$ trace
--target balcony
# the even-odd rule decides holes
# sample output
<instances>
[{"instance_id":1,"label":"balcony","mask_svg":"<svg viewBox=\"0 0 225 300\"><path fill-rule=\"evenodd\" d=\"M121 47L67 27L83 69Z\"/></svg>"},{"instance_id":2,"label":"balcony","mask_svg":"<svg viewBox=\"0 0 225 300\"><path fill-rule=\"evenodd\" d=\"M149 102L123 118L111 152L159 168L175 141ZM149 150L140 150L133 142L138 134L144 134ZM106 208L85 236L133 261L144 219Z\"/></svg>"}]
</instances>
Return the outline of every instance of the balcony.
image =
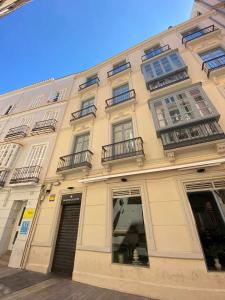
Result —
<instances>
[{"instance_id":1,"label":"balcony","mask_svg":"<svg viewBox=\"0 0 225 300\"><path fill-rule=\"evenodd\" d=\"M186 47L187 43L188 43L200 38L201 38L209 34L216 32L218 32L218 28L217 28L213 25L209 26L204 28L191 33L192 34L190 34L183 36L182 41L182 45L183 43Z\"/></svg>"},{"instance_id":2,"label":"balcony","mask_svg":"<svg viewBox=\"0 0 225 300\"><path fill-rule=\"evenodd\" d=\"M30 167L16 168L14 171L12 177L10 181L10 184L29 183L33 183L37 184L39 181L39 179L41 168L40 166L28 166Z\"/></svg>"},{"instance_id":3,"label":"balcony","mask_svg":"<svg viewBox=\"0 0 225 300\"><path fill-rule=\"evenodd\" d=\"M106 105L105 109L107 110L111 110L109 109L112 108L116 106L121 106L121 105L134 103L136 95L134 89L133 89L118 95L106 100Z\"/></svg>"},{"instance_id":4,"label":"balcony","mask_svg":"<svg viewBox=\"0 0 225 300\"><path fill-rule=\"evenodd\" d=\"M80 85L79 86L79 90L80 92L88 89L91 87L96 86L98 86L100 81L98 77L94 77L96 78L92 78L92 79L87 81L84 83Z\"/></svg>"},{"instance_id":5,"label":"balcony","mask_svg":"<svg viewBox=\"0 0 225 300\"><path fill-rule=\"evenodd\" d=\"M4 170L3 170L1 171L0 172L0 187L4 187L6 180L6 176L7 178L8 171Z\"/></svg>"},{"instance_id":6,"label":"balcony","mask_svg":"<svg viewBox=\"0 0 225 300\"><path fill-rule=\"evenodd\" d=\"M73 125L74 125L82 121L85 121L96 118L96 113L97 109L95 105L92 105L77 111L71 114L72 116L71 121L70 119L70 124Z\"/></svg>"},{"instance_id":7,"label":"balcony","mask_svg":"<svg viewBox=\"0 0 225 300\"><path fill-rule=\"evenodd\" d=\"M48 133L55 132L56 128L56 126L57 120L53 119L48 119L50 120L47 120L36 122L34 127L33 128L31 132L32 135L36 135L44 133Z\"/></svg>"},{"instance_id":8,"label":"balcony","mask_svg":"<svg viewBox=\"0 0 225 300\"><path fill-rule=\"evenodd\" d=\"M131 65L130 62L126 62L128 63L123 64L113 68L113 69L107 72L107 77L110 78L117 74L118 74L127 70L130 70L131 69Z\"/></svg>"},{"instance_id":9,"label":"balcony","mask_svg":"<svg viewBox=\"0 0 225 300\"><path fill-rule=\"evenodd\" d=\"M207 77L210 77L211 72L217 71L221 71L222 74L224 72L225 64L225 55L222 55L215 58L208 60L204 62L203 62L202 66L202 70L206 71Z\"/></svg>"},{"instance_id":10,"label":"balcony","mask_svg":"<svg viewBox=\"0 0 225 300\"><path fill-rule=\"evenodd\" d=\"M187 72L187 67L186 69L179 71L177 71L171 74L165 75L164 77L154 80L151 81L147 83L147 86L150 91L153 92L158 90L169 86L183 81L189 79L189 76Z\"/></svg>"},{"instance_id":11,"label":"balcony","mask_svg":"<svg viewBox=\"0 0 225 300\"><path fill-rule=\"evenodd\" d=\"M165 52L170 50L171 49L169 45L167 43L167 45L157 48L145 54L141 57L142 61L143 62L147 60L157 56Z\"/></svg>"},{"instance_id":12,"label":"balcony","mask_svg":"<svg viewBox=\"0 0 225 300\"><path fill-rule=\"evenodd\" d=\"M197 124L190 124L184 125L178 128L173 128L165 130L160 132L160 136L162 141L164 150L168 150L187 146L204 143L217 140L223 139L225 138L225 134L216 120L211 120L207 121L203 121Z\"/></svg>"},{"instance_id":13,"label":"balcony","mask_svg":"<svg viewBox=\"0 0 225 300\"><path fill-rule=\"evenodd\" d=\"M93 154L90 150L87 150L83 151L60 157L60 160L58 165L57 172L66 173L77 170L80 170L87 171L92 167L91 160Z\"/></svg>"},{"instance_id":14,"label":"balcony","mask_svg":"<svg viewBox=\"0 0 225 300\"><path fill-rule=\"evenodd\" d=\"M9 141L14 139L18 139L26 137L27 133L29 129L30 128L26 125L22 125L22 126L15 127L10 129L4 139L5 141Z\"/></svg>"},{"instance_id":15,"label":"balcony","mask_svg":"<svg viewBox=\"0 0 225 300\"><path fill-rule=\"evenodd\" d=\"M128 160L132 159L137 160L138 163L141 167L144 156L143 141L141 137L136 137L138 138L135 138L119 142L108 145L102 146L102 163L108 165L123 160Z\"/></svg>"}]
</instances>

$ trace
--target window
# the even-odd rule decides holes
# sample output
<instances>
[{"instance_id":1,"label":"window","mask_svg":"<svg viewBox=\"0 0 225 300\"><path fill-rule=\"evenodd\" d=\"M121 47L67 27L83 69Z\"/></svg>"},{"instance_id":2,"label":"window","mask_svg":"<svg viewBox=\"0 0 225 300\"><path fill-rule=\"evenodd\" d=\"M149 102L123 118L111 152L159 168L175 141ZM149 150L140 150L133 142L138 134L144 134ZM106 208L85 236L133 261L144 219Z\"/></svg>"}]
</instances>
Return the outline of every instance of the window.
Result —
<instances>
[{"instance_id":1,"label":"window","mask_svg":"<svg viewBox=\"0 0 225 300\"><path fill-rule=\"evenodd\" d=\"M40 95L34 98L33 99L30 105L30 108L35 108L39 106L40 106L43 101L44 97L44 95Z\"/></svg>"},{"instance_id":2,"label":"window","mask_svg":"<svg viewBox=\"0 0 225 300\"><path fill-rule=\"evenodd\" d=\"M225 66L225 51L223 48L219 47L208 51L204 52L200 54L199 54L201 58L206 65L208 69L209 70L218 68L222 66Z\"/></svg>"},{"instance_id":3,"label":"window","mask_svg":"<svg viewBox=\"0 0 225 300\"><path fill-rule=\"evenodd\" d=\"M145 59L148 59L153 57L161 53L162 53L162 49L160 45L161 44L158 44L150 48L145 50L144 53L145 51Z\"/></svg>"},{"instance_id":4,"label":"window","mask_svg":"<svg viewBox=\"0 0 225 300\"><path fill-rule=\"evenodd\" d=\"M129 93L129 84L127 83L123 85L118 87L114 88L112 92L113 96L112 102L114 103L112 104L115 104L128 100L130 96Z\"/></svg>"},{"instance_id":5,"label":"window","mask_svg":"<svg viewBox=\"0 0 225 300\"><path fill-rule=\"evenodd\" d=\"M142 70L146 81L151 81L161 77L164 77L166 75L185 68L185 65L180 56L178 52L173 52L158 59L150 62L146 62L146 63L142 65Z\"/></svg>"},{"instance_id":6,"label":"window","mask_svg":"<svg viewBox=\"0 0 225 300\"><path fill-rule=\"evenodd\" d=\"M189 89L184 90L165 97L161 99L150 102L151 109L155 118L157 128L164 128L194 120L203 119L208 117L211 115L215 115L216 111L209 100L200 87L196 86Z\"/></svg>"},{"instance_id":7,"label":"window","mask_svg":"<svg viewBox=\"0 0 225 300\"><path fill-rule=\"evenodd\" d=\"M64 89L62 90L54 91L51 96L50 102L56 102L63 99L64 95L65 95L66 89Z\"/></svg>"},{"instance_id":8,"label":"window","mask_svg":"<svg viewBox=\"0 0 225 300\"><path fill-rule=\"evenodd\" d=\"M90 98L86 100L81 103L81 109L79 118L80 117L81 117L91 113L93 110L92 111L92 107L94 104L95 98L93 97L91 98Z\"/></svg>"},{"instance_id":9,"label":"window","mask_svg":"<svg viewBox=\"0 0 225 300\"><path fill-rule=\"evenodd\" d=\"M90 134L88 133L81 135L75 137L75 141L73 154L74 153L76 153L88 150L89 144L89 138Z\"/></svg>"},{"instance_id":10,"label":"window","mask_svg":"<svg viewBox=\"0 0 225 300\"><path fill-rule=\"evenodd\" d=\"M113 143L117 143L122 141L129 140L134 138L133 129L132 120L130 120L114 125L113 126Z\"/></svg>"},{"instance_id":11,"label":"window","mask_svg":"<svg viewBox=\"0 0 225 300\"><path fill-rule=\"evenodd\" d=\"M71 164L74 165L78 165L88 161L89 155L88 151L87 151L89 147L89 139L90 135L91 134L88 133L78 136L75 137L74 149L73 153L76 153L76 155L72 156L72 160Z\"/></svg>"},{"instance_id":12,"label":"window","mask_svg":"<svg viewBox=\"0 0 225 300\"><path fill-rule=\"evenodd\" d=\"M4 114L4 115L8 115L12 110L13 109L13 105L9 105L6 110Z\"/></svg>"},{"instance_id":13,"label":"window","mask_svg":"<svg viewBox=\"0 0 225 300\"><path fill-rule=\"evenodd\" d=\"M26 162L26 166L41 166L43 162L45 154L47 149L47 145L46 144L42 144L40 145L36 145L32 146L32 147L28 155Z\"/></svg>"},{"instance_id":14,"label":"window","mask_svg":"<svg viewBox=\"0 0 225 300\"><path fill-rule=\"evenodd\" d=\"M203 35L204 34L203 31L201 31L199 27L195 27L191 29L182 33L182 35L185 39L186 43L188 41L190 41L199 37Z\"/></svg>"},{"instance_id":15,"label":"window","mask_svg":"<svg viewBox=\"0 0 225 300\"><path fill-rule=\"evenodd\" d=\"M96 83L97 83L97 77L98 79L97 74L94 74L94 75L87 77L86 81L85 86L86 87L90 86Z\"/></svg>"},{"instance_id":16,"label":"window","mask_svg":"<svg viewBox=\"0 0 225 300\"><path fill-rule=\"evenodd\" d=\"M113 223L112 242L113 262L123 264L130 264L138 266L148 265L148 255L146 237L143 215L142 206L141 196L131 196L127 195L121 196L116 196L116 191L113 196Z\"/></svg>"},{"instance_id":17,"label":"window","mask_svg":"<svg viewBox=\"0 0 225 300\"><path fill-rule=\"evenodd\" d=\"M0 167L4 168L8 168L11 167L12 164L15 159L16 156L19 150L20 146L21 145L15 144L5 144L0 146Z\"/></svg>"},{"instance_id":18,"label":"window","mask_svg":"<svg viewBox=\"0 0 225 300\"><path fill-rule=\"evenodd\" d=\"M60 112L56 111L49 111L45 113L43 120L53 120L51 119L57 120L58 118L58 113Z\"/></svg>"},{"instance_id":19,"label":"window","mask_svg":"<svg viewBox=\"0 0 225 300\"><path fill-rule=\"evenodd\" d=\"M31 122L32 122L33 118L32 116L28 116L21 118L20 123L19 125L21 126L25 125L26 126L30 126Z\"/></svg>"},{"instance_id":20,"label":"window","mask_svg":"<svg viewBox=\"0 0 225 300\"><path fill-rule=\"evenodd\" d=\"M121 72L126 69L127 69L127 64L126 60L124 60L118 63L113 65L113 74L115 74Z\"/></svg>"}]
</instances>

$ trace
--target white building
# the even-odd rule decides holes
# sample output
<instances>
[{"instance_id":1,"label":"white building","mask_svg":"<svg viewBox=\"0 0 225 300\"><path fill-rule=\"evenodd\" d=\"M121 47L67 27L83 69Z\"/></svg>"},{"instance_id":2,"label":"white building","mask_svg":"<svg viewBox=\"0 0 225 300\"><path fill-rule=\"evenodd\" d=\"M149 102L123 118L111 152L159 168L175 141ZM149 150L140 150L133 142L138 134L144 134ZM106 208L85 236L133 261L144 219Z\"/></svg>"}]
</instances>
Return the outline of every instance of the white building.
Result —
<instances>
[{"instance_id":1,"label":"white building","mask_svg":"<svg viewBox=\"0 0 225 300\"><path fill-rule=\"evenodd\" d=\"M53 149L57 138L57 133L61 124L73 83L74 76L69 76L56 80L52 79L35 84L0 96L0 194L0 256L7 252L10 256L9 266L19 267L23 258L23 253L25 253L27 236L32 225L32 221L35 216L35 211L38 204L46 190L43 183L48 167Z\"/></svg>"}]
</instances>

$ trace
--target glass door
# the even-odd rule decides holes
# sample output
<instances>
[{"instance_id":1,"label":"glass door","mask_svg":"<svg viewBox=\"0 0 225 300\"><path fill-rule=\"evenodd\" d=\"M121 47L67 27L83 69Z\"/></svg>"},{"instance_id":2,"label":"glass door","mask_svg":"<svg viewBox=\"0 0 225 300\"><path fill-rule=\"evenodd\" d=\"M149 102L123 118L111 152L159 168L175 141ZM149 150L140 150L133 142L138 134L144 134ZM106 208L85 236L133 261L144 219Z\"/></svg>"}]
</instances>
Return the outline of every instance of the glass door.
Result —
<instances>
[{"instance_id":1,"label":"glass door","mask_svg":"<svg viewBox=\"0 0 225 300\"><path fill-rule=\"evenodd\" d=\"M74 152L73 160L73 164L80 164L87 161L87 155L88 155L87 151L89 147L89 138L90 134L88 133L81 135L76 137L75 140L74 149L73 154Z\"/></svg>"},{"instance_id":2,"label":"glass door","mask_svg":"<svg viewBox=\"0 0 225 300\"><path fill-rule=\"evenodd\" d=\"M213 271L225 271L225 190L219 190L217 191L208 191L196 192L188 193L188 196L195 220L197 229L205 258L206 263L208 270Z\"/></svg>"},{"instance_id":3,"label":"glass door","mask_svg":"<svg viewBox=\"0 0 225 300\"><path fill-rule=\"evenodd\" d=\"M130 120L125 122L117 124L113 126L113 144L112 151L113 156L125 156L130 153L135 151L135 149L133 129L132 121Z\"/></svg>"}]
</instances>

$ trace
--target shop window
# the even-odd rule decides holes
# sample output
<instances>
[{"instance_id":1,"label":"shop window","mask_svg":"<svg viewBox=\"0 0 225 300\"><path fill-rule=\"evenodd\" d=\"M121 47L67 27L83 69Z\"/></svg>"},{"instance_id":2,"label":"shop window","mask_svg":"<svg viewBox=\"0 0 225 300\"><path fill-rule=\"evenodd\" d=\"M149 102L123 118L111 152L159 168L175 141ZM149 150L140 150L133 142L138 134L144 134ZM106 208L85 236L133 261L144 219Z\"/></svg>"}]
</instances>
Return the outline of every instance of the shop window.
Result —
<instances>
[{"instance_id":1,"label":"shop window","mask_svg":"<svg viewBox=\"0 0 225 300\"><path fill-rule=\"evenodd\" d=\"M143 215L141 196L124 196L122 197L115 197L113 200L113 226L112 241L113 262L115 263L135 265L144 266L148 266L149 262L148 257L146 237Z\"/></svg>"}]
</instances>

